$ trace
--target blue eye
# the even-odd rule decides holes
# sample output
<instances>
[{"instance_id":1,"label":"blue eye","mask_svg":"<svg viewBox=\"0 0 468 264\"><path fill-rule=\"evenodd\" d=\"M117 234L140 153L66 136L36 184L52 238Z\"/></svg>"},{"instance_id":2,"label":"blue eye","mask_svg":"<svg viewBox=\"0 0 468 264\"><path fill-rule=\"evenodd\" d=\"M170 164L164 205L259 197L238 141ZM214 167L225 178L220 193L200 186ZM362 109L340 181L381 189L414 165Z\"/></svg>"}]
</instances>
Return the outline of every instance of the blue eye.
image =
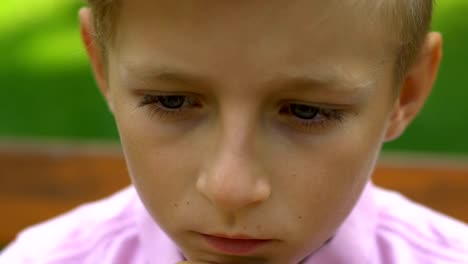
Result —
<instances>
[{"instance_id":1,"label":"blue eye","mask_svg":"<svg viewBox=\"0 0 468 264\"><path fill-rule=\"evenodd\" d=\"M143 96L142 100L138 106L148 106L152 116L156 115L157 116L167 118L165 117L170 117L179 120L189 116L189 113L193 112L194 108L198 108L202 107L201 102L196 98L192 96L178 95L152 95L148 94Z\"/></svg>"},{"instance_id":2,"label":"blue eye","mask_svg":"<svg viewBox=\"0 0 468 264\"><path fill-rule=\"evenodd\" d=\"M311 106L302 104L292 104L289 106L290 110L291 114L292 114L301 119L305 119L310 120L308 119L313 119L320 113L320 109L316 107Z\"/></svg>"},{"instance_id":3,"label":"blue eye","mask_svg":"<svg viewBox=\"0 0 468 264\"><path fill-rule=\"evenodd\" d=\"M342 121L346 115L346 112L342 110L329 108L323 108L311 105L306 104L294 103L288 103L281 106L280 110L280 114L285 117L288 124L300 131L310 132L314 132L319 131L316 129L322 129L332 125L337 124L337 121Z\"/></svg>"}]
</instances>

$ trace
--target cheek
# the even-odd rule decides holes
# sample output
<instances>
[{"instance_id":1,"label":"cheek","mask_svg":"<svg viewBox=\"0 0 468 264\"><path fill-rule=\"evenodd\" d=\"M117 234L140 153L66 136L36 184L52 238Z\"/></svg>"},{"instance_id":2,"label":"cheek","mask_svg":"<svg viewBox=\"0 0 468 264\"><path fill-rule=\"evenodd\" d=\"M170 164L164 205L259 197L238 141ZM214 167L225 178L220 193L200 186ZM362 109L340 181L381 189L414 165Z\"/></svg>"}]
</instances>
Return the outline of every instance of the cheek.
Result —
<instances>
[{"instance_id":1,"label":"cheek","mask_svg":"<svg viewBox=\"0 0 468 264\"><path fill-rule=\"evenodd\" d=\"M288 186L288 188L275 188L280 192L284 193L283 197L289 197L287 206L294 209L300 215L304 217L308 214L310 218L318 218L325 223L331 219L339 219L349 212L369 178L375 161L377 157L377 148L364 150L362 146L350 143L346 144L340 144L340 147L335 149L330 147L327 150L316 153L309 154L307 160L293 162L284 170L287 177L279 177L277 186Z\"/></svg>"},{"instance_id":2,"label":"cheek","mask_svg":"<svg viewBox=\"0 0 468 264\"><path fill-rule=\"evenodd\" d=\"M115 116L129 173L133 183L137 189L141 198L146 207L150 209L150 213L155 217L161 216L174 217L174 208L181 206L188 187L195 184L193 175L197 173L195 168L196 160L192 157L198 157L201 155L195 156L188 151L195 151L195 147L187 146L186 142L174 139L177 138L153 123L151 119L140 110L117 108L115 112ZM154 215L156 211L158 215Z\"/></svg>"},{"instance_id":3,"label":"cheek","mask_svg":"<svg viewBox=\"0 0 468 264\"><path fill-rule=\"evenodd\" d=\"M275 162L282 165L279 169L276 186L289 186L283 189L282 197L287 197L286 206L291 209L294 215L301 219L291 219L297 223L308 223L303 228L312 233L314 228L321 227L315 232L332 232L344 219L353 208L372 172L380 150L383 138L385 123L382 113L368 112L350 122L346 129L323 141L298 147L285 158L288 162Z\"/></svg>"}]
</instances>

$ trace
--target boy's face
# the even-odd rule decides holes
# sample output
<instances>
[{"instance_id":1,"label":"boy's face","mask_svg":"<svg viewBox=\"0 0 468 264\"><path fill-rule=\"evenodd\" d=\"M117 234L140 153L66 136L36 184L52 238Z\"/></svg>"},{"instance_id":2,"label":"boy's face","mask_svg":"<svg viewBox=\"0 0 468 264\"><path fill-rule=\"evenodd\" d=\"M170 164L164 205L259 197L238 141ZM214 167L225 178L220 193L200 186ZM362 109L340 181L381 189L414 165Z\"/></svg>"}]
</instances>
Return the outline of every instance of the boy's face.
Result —
<instances>
[{"instance_id":1,"label":"boy's face","mask_svg":"<svg viewBox=\"0 0 468 264\"><path fill-rule=\"evenodd\" d=\"M355 204L372 171L382 143L385 139L394 104L393 70L395 59L388 40L391 33L361 7L337 1L282 0L262 1L168 1L133 0L123 1L114 44L108 51L108 82L103 90L115 116L132 179L147 209L158 223L179 245L188 259L216 263L297 263L317 249L332 236ZM216 248L206 240L205 235L243 236L269 240L258 247Z\"/></svg>"}]
</instances>

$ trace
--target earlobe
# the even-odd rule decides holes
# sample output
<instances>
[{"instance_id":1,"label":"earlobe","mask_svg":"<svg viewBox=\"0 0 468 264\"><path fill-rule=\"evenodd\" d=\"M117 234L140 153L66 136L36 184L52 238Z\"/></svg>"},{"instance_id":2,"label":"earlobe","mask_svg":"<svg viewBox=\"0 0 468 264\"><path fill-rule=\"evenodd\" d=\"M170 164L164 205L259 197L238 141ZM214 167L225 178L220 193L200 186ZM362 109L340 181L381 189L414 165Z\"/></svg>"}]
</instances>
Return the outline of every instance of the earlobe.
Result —
<instances>
[{"instance_id":1,"label":"earlobe","mask_svg":"<svg viewBox=\"0 0 468 264\"><path fill-rule=\"evenodd\" d=\"M95 79L100 90L106 100L108 105L111 112L113 112L112 104L110 99L108 83L106 71L104 67L104 63L102 53L98 45L95 40L95 32L93 24L92 12L90 8L85 7L80 9L79 13L80 27L81 37L88 56L90 61Z\"/></svg>"},{"instance_id":2,"label":"earlobe","mask_svg":"<svg viewBox=\"0 0 468 264\"><path fill-rule=\"evenodd\" d=\"M390 141L398 138L417 115L423 107L431 91L436 78L442 55L442 39L439 33L432 32L428 34L419 57L407 73L403 83L398 97L394 105L386 134L385 140Z\"/></svg>"}]
</instances>

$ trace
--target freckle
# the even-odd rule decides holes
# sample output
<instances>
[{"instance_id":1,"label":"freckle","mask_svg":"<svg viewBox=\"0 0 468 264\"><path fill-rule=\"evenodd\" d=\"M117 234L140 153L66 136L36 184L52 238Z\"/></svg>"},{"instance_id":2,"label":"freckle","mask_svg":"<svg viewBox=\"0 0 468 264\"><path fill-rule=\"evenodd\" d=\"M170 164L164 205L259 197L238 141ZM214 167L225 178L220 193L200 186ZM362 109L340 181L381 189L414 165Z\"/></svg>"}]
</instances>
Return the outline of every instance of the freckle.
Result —
<instances>
[{"instance_id":1,"label":"freckle","mask_svg":"<svg viewBox=\"0 0 468 264\"><path fill-rule=\"evenodd\" d=\"M298 219L302 219L304 217L300 216L299 215Z\"/></svg>"},{"instance_id":2,"label":"freckle","mask_svg":"<svg viewBox=\"0 0 468 264\"><path fill-rule=\"evenodd\" d=\"M246 230L248 228L245 226L243 226L243 229Z\"/></svg>"},{"instance_id":3,"label":"freckle","mask_svg":"<svg viewBox=\"0 0 468 264\"><path fill-rule=\"evenodd\" d=\"M174 207L177 208L178 206L178 204L176 203L174 203Z\"/></svg>"},{"instance_id":4,"label":"freckle","mask_svg":"<svg viewBox=\"0 0 468 264\"><path fill-rule=\"evenodd\" d=\"M257 225L256 228L258 230L262 229L261 228L260 225Z\"/></svg>"},{"instance_id":5,"label":"freckle","mask_svg":"<svg viewBox=\"0 0 468 264\"><path fill-rule=\"evenodd\" d=\"M187 206L191 204L190 203L188 200L186 203Z\"/></svg>"}]
</instances>

